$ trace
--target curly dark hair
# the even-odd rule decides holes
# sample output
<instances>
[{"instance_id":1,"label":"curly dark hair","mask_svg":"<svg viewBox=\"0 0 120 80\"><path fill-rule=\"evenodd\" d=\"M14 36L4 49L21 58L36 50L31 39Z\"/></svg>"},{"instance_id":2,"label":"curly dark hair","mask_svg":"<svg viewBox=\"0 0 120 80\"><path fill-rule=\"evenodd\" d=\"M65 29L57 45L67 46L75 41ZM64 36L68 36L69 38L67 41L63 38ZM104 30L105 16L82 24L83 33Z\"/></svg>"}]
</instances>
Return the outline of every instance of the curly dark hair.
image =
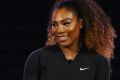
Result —
<instances>
[{"instance_id":1,"label":"curly dark hair","mask_svg":"<svg viewBox=\"0 0 120 80\"><path fill-rule=\"evenodd\" d=\"M114 44L114 40L117 36L114 29L112 24L111 23L110 19L100 7L94 0L56 0L55 4L52 10L49 21L48 30L47 28L48 32L48 38L46 44L46 46L50 46L51 45L56 44L55 39L54 41L55 37L51 32L51 18L52 14L54 11L56 9L64 7L65 8L69 8L74 11L77 15L78 18L81 18L82 17L83 22L83 26L84 26L81 31L80 37L82 37L82 44L83 42L88 49L92 49L96 51L99 54L110 60L112 57L113 59L113 53L114 55L113 49L115 48Z\"/></svg>"}]
</instances>

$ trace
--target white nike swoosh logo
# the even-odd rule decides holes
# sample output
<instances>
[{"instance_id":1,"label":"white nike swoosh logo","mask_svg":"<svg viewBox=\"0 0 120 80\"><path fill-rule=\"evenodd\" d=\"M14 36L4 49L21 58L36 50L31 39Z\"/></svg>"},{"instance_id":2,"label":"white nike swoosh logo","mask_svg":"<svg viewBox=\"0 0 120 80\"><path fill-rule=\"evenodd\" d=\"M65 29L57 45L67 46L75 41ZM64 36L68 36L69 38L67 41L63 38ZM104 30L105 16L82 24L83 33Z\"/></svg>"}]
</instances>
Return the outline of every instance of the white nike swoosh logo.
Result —
<instances>
[{"instance_id":1,"label":"white nike swoosh logo","mask_svg":"<svg viewBox=\"0 0 120 80\"><path fill-rule=\"evenodd\" d=\"M87 68L80 68L80 70L84 70L89 69L89 67Z\"/></svg>"}]
</instances>

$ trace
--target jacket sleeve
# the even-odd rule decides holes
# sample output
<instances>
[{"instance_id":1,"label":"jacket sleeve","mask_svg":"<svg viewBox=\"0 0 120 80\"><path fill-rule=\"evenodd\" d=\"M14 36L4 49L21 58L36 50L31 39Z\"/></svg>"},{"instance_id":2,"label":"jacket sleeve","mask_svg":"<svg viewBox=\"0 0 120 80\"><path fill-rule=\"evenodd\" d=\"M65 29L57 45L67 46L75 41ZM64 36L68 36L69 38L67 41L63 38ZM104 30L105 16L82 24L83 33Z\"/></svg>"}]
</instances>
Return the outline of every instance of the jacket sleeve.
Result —
<instances>
[{"instance_id":1,"label":"jacket sleeve","mask_svg":"<svg viewBox=\"0 0 120 80\"><path fill-rule=\"evenodd\" d=\"M101 56L98 57L97 65L96 69L95 78L94 80L110 80L110 61L105 58Z\"/></svg>"},{"instance_id":2,"label":"jacket sleeve","mask_svg":"<svg viewBox=\"0 0 120 80\"><path fill-rule=\"evenodd\" d=\"M39 80L39 72L40 71L39 67L40 69L39 64L39 57L37 53L38 52L34 52L30 54L25 64L23 76L23 80Z\"/></svg>"}]
</instances>

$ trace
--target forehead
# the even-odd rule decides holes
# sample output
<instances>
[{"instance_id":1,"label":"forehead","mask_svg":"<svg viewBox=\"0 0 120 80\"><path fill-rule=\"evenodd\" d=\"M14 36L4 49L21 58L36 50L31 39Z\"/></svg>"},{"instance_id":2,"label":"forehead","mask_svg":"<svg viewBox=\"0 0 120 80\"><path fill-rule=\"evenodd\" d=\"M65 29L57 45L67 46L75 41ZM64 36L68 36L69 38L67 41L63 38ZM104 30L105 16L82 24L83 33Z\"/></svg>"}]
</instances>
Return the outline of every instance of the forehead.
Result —
<instances>
[{"instance_id":1,"label":"forehead","mask_svg":"<svg viewBox=\"0 0 120 80\"><path fill-rule=\"evenodd\" d=\"M52 16L52 20L56 21L60 21L68 18L72 19L76 19L76 17L73 11L65 8L59 8L61 9L57 9L53 12Z\"/></svg>"}]
</instances>

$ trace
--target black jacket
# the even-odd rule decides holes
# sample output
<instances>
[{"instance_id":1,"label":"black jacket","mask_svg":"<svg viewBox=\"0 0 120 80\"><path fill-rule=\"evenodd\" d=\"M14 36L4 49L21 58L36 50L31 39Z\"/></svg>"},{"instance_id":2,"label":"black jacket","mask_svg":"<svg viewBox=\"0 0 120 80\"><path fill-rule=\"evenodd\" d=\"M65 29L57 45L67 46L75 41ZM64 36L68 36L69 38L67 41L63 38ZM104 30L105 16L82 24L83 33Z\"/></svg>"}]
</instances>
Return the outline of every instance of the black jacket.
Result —
<instances>
[{"instance_id":1,"label":"black jacket","mask_svg":"<svg viewBox=\"0 0 120 80\"><path fill-rule=\"evenodd\" d=\"M65 57L62 51L58 45L52 45L54 46L45 47L35 51L30 54L26 62L24 70L23 79L24 80L110 80L110 65L108 60L102 56L98 54L92 50L90 50L84 47L81 48L74 61L68 61Z\"/></svg>"}]
</instances>

